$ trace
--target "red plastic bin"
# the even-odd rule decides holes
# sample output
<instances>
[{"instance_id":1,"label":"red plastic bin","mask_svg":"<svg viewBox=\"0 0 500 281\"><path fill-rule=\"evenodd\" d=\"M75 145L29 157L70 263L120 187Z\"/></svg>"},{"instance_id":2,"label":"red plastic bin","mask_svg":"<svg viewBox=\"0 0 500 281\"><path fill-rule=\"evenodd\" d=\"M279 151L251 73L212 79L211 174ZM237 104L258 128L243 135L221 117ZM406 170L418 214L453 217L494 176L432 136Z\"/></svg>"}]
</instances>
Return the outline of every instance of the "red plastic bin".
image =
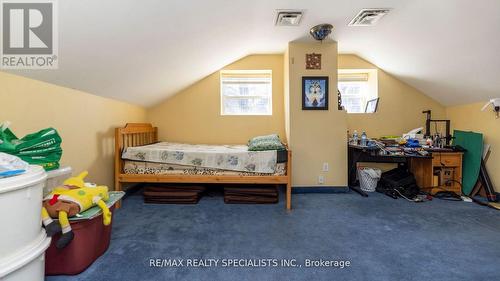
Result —
<instances>
[{"instance_id":1,"label":"red plastic bin","mask_svg":"<svg viewBox=\"0 0 500 281\"><path fill-rule=\"evenodd\" d=\"M105 227L102 222L102 214L89 220L71 222L71 226L75 235L73 240L68 246L63 249L57 249L54 242L59 239L60 233L54 236L49 247L46 252L45 271L45 275L75 275L81 273L86 269L99 257L105 253L109 246L110 242L112 223ZM114 211L114 205L109 210Z\"/></svg>"}]
</instances>

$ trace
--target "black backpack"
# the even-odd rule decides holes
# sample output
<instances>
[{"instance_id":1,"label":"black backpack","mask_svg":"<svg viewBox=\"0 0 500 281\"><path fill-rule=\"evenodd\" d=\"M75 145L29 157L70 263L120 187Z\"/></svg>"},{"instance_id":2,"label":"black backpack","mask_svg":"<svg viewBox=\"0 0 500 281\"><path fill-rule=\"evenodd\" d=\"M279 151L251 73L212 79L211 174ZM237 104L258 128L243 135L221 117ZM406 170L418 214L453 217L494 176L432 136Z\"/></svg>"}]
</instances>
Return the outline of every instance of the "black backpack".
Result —
<instances>
[{"instance_id":1,"label":"black backpack","mask_svg":"<svg viewBox=\"0 0 500 281\"><path fill-rule=\"evenodd\" d=\"M420 189L416 183L414 175L404 168L399 167L392 170L383 173L379 182L377 186L376 191L387 195L395 199L401 196L403 196L410 200L413 199L420 193Z\"/></svg>"}]
</instances>

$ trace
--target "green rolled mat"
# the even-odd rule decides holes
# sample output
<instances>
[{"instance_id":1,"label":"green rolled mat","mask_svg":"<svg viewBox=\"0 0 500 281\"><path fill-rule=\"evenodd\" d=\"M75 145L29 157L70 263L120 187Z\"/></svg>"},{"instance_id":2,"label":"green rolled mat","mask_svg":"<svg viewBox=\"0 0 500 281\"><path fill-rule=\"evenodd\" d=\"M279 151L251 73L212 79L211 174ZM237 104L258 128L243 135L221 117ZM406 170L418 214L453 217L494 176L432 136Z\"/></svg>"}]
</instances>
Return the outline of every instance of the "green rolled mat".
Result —
<instances>
[{"instance_id":1,"label":"green rolled mat","mask_svg":"<svg viewBox=\"0 0 500 281\"><path fill-rule=\"evenodd\" d=\"M454 136L453 144L460 146L468 151L464 152L463 160L462 187L462 192L466 195L470 195L478 179L480 170L481 163L483 152L483 135L480 133L462 131L458 130L454 130L453 136Z\"/></svg>"}]
</instances>

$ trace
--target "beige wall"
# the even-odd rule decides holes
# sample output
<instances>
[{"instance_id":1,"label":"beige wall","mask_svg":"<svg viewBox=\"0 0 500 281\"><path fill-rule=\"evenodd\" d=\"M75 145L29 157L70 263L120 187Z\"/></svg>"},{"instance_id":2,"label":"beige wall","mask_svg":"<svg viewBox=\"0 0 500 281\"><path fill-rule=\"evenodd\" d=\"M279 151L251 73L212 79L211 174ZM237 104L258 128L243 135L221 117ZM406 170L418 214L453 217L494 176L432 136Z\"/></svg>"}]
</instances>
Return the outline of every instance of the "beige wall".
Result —
<instances>
[{"instance_id":1,"label":"beige wall","mask_svg":"<svg viewBox=\"0 0 500 281\"><path fill-rule=\"evenodd\" d=\"M100 97L83 92L5 73L0 71L0 99L1 103L0 116L0 122L11 121L11 129L20 137L47 127L53 127L58 130L62 138L63 157L61 163L72 167L75 172L86 170L90 173L88 180L113 187L114 128L128 122L145 122L145 109L140 107L117 101Z\"/></svg>"},{"instance_id":2,"label":"beige wall","mask_svg":"<svg viewBox=\"0 0 500 281\"><path fill-rule=\"evenodd\" d=\"M445 107L416 89L404 83L365 60L355 55L341 54L338 58L338 65L339 69L378 69L378 93L380 100L377 113L373 114L347 114L348 127L351 133L356 129L360 134L364 129L370 137L379 137L385 135L400 135L412 129L425 126L425 115L421 112L428 109L432 109L432 117L435 119L442 119L446 116Z\"/></svg>"},{"instance_id":3,"label":"beige wall","mask_svg":"<svg viewBox=\"0 0 500 281\"><path fill-rule=\"evenodd\" d=\"M290 68L290 63L289 48L287 48L285 52L283 61L284 65L284 100L283 98L284 106L284 115L285 127L286 137L288 141L290 138L290 99L289 101L290 95L290 80L289 76Z\"/></svg>"},{"instance_id":4,"label":"beige wall","mask_svg":"<svg viewBox=\"0 0 500 281\"><path fill-rule=\"evenodd\" d=\"M289 42L286 57L288 61L285 65L289 78L289 86L285 94L289 103L289 137L289 143L293 153L293 167L292 182L293 186L318 186L318 176L322 174L325 178L324 186L347 186L347 151L346 138L347 124L345 111L338 111L336 101L337 67L337 43L332 41L311 43ZM329 110L302 110L302 76L329 76ZM318 53L322 55L322 70L305 70L305 57L307 53ZM329 163L329 172L323 172L322 168L323 163Z\"/></svg>"},{"instance_id":5,"label":"beige wall","mask_svg":"<svg viewBox=\"0 0 500 281\"><path fill-rule=\"evenodd\" d=\"M500 192L500 165L500 119L495 119L494 113L490 110L482 112L480 111L485 102L449 107L447 109L447 118L451 119L452 128L465 131L472 131L484 134L484 142L491 145L491 153L488 161L487 162L487 169L497 192Z\"/></svg>"},{"instance_id":6,"label":"beige wall","mask_svg":"<svg viewBox=\"0 0 500 281\"><path fill-rule=\"evenodd\" d=\"M220 111L220 75L219 71L210 75L160 104L148 109L148 120L154 125L159 127L159 139L167 141L175 141L193 143L203 143L214 144L218 143L239 144L245 143L253 136L273 133L277 133L286 140L284 125L283 78L283 55L250 55L225 67L224 70L272 70L273 106L273 116L221 116Z\"/></svg>"}]
</instances>

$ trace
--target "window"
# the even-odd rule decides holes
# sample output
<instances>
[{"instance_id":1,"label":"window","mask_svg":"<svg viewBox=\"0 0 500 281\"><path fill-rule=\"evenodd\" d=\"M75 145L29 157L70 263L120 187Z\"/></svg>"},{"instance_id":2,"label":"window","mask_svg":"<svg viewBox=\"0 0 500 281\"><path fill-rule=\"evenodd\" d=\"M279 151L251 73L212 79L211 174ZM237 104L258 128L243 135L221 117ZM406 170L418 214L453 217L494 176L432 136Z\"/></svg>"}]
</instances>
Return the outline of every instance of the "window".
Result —
<instances>
[{"instance_id":1,"label":"window","mask_svg":"<svg viewBox=\"0 0 500 281\"><path fill-rule=\"evenodd\" d=\"M230 71L221 71L220 75L221 83L221 115L272 115L272 70L232 70Z\"/></svg>"},{"instance_id":2,"label":"window","mask_svg":"<svg viewBox=\"0 0 500 281\"><path fill-rule=\"evenodd\" d=\"M341 100L342 106L346 109L347 113L365 113L366 104L370 100L378 97L377 69L371 69L364 70L358 69L339 69L338 78L338 87L341 94Z\"/></svg>"}]
</instances>

